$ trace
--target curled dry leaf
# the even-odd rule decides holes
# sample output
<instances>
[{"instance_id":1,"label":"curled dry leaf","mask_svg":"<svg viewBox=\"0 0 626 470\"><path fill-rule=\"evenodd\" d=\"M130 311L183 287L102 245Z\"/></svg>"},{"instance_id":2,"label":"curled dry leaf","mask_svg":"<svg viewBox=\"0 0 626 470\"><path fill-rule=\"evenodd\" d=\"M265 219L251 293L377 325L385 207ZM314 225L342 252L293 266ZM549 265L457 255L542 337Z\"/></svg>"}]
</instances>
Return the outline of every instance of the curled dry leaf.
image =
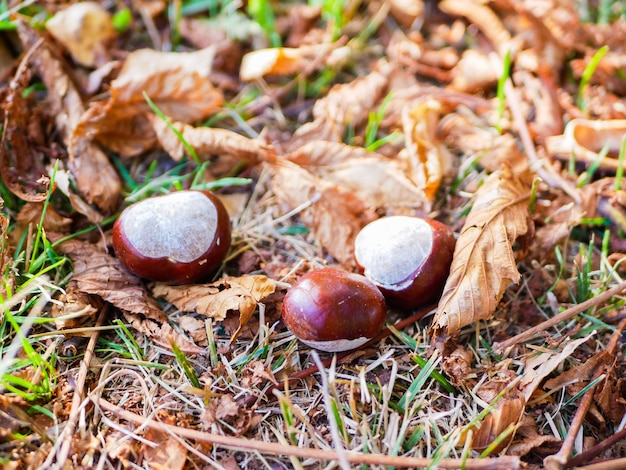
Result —
<instances>
[{"instance_id":1,"label":"curled dry leaf","mask_svg":"<svg viewBox=\"0 0 626 470\"><path fill-rule=\"evenodd\" d=\"M172 439L169 433L149 427L146 431L145 437L151 444L142 442L140 451L147 464L151 469L158 470L181 470L185 467L188 451L178 440Z\"/></svg>"},{"instance_id":2,"label":"curled dry leaf","mask_svg":"<svg viewBox=\"0 0 626 470\"><path fill-rule=\"evenodd\" d=\"M504 395L497 402L494 409L482 422L480 428L474 431L472 447L479 450L487 447L504 431L510 426L516 425L522 420L525 407L533 394L537 389L540 383L570 356L581 345L588 341L594 333L585 337L574 340L567 339L560 350L540 352L529 357L526 361L523 373L517 383L505 390L506 386L514 380L513 372L509 370L501 371L505 376L485 382L476 392L486 403L491 403L501 391L505 389Z\"/></svg>"},{"instance_id":3,"label":"curled dry leaf","mask_svg":"<svg viewBox=\"0 0 626 470\"><path fill-rule=\"evenodd\" d=\"M164 298L181 310L187 312L194 312L220 321L224 320L229 311L239 312L240 318L240 326L231 341L235 339L241 328L247 324L256 309L258 303L275 291L276 285L274 281L263 275L246 275L239 277L229 277L210 284L186 285L174 286L156 282L152 290L155 296Z\"/></svg>"},{"instance_id":4,"label":"curled dry leaf","mask_svg":"<svg viewBox=\"0 0 626 470\"><path fill-rule=\"evenodd\" d=\"M490 175L476 194L474 204L468 215L457 242L449 276L431 328L434 337L441 338L452 334L461 328L478 320L491 318L509 282L519 282L520 276L512 246L517 239L526 234L529 228L528 200L529 188L515 177L509 167Z\"/></svg>"},{"instance_id":5,"label":"curled dry leaf","mask_svg":"<svg viewBox=\"0 0 626 470\"><path fill-rule=\"evenodd\" d=\"M169 323L166 315L159 307L156 302L149 294L142 282L123 268L117 259L106 253L99 247L90 243L77 240L70 240L60 245L58 250L67 255L73 261L74 273L72 280L80 291L98 296L121 310L127 320L135 329L149 337L155 342L168 349L172 340L185 352L195 354L203 352L203 350L173 330Z\"/></svg>"},{"instance_id":6,"label":"curled dry leaf","mask_svg":"<svg viewBox=\"0 0 626 470\"><path fill-rule=\"evenodd\" d=\"M81 118L80 123L75 130L75 137L91 134L105 146L125 156L133 156L151 147L155 142L155 136L151 126L146 117L151 111L144 97L144 92L166 116L176 121L193 122L201 120L209 116L223 101L222 93L213 86L209 78L215 51L212 46L198 51L187 53L168 53L145 49L135 51L128 56L116 80L112 82L110 90L111 97L106 101L93 103Z\"/></svg>"},{"instance_id":7,"label":"curled dry leaf","mask_svg":"<svg viewBox=\"0 0 626 470\"><path fill-rule=\"evenodd\" d=\"M76 3L58 12L46 22L46 28L70 53L75 61L84 66L89 67L103 63L106 59L106 52L105 45L115 34L111 15L97 2L86 2Z\"/></svg>"},{"instance_id":8,"label":"curled dry leaf","mask_svg":"<svg viewBox=\"0 0 626 470\"><path fill-rule=\"evenodd\" d=\"M490 4L477 0L443 0L437 5L441 10L447 14L465 17L479 28L487 38L493 47L503 56L511 49L511 36L507 29L497 14L491 9Z\"/></svg>"},{"instance_id":9,"label":"curled dry leaf","mask_svg":"<svg viewBox=\"0 0 626 470\"><path fill-rule=\"evenodd\" d=\"M463 54L458 63L452 71L453 79L452 78L451 88L458 91L468 93L477 93L492 88L497 82L498 76L491 64L489 56L482 52L471 49L467 49Z\"/></svg>"},{"instance_id":10,"label":"curled dry leaf","mask_svg":"<svg viewBox=\"0 0 626 470\"><path fill-rule=\"evenodd\" d=\"M413 181L405 172L401 163L372 152L368 152L364 149L336 142L314 141L306 144L285 158L297 163L308 170L320 179L334 184L347 191L351 191L371 209L383 208L389 211L400 208L405 208L411 210L429 210L425 208L427 202L423 189Z\"/></svg>"},{"instance_id":11,"label":"curled dry leaf","mask_svg":"<svg viewBox=\"0 0 626 470\"><path fill-rule=\"evenodd\" d=\"M578 162L590 164L598 159L598 155L605 147L608 151L607 155L600 163L601 167L614 170L618 169L619 163L618 157L622 141L626 135L626 120L622 119L610 120L599 120L573 119L566 126L563 135L549 137L545 140L548 153L565 160L571 159L572 154Z\"/></svg>"},{"instance_id":12,"label":"curled dry leaf","mask_svg":"<svg viewBox=\"0 0 626 470\"><path fill-rule=\"evenodd\" d=\"M466 113L450 113L441 120L441 129L442 137L453 149L457 149L469 157L476 155L481 155L478 164L490 172L495 172L502 168L504 162L511 166L514 173L521 176L528 174L529 162L525 155L520 151L517 140L509 133L500 134L477 116Z\"/></svg>"},{"instance_id":13,"label":"curled dry leaf","mask_svg":"<svg viewBox=\"0 0 626 470\"><path fill-rule=\"evenodd\" d=\"M390 70L387 66L383 71L374 71L364 77L360 77L347 84L333 86L325 97L317 100L313 107L313 121L304 125L297 130L291 145L291 149L297 148L312 140L324 140L336 142L341 142L346 126L351 125L355 128L367 121L370 112L375 109L375 105L382 97L387 89Z\"/></svg>"},{"instance_id":14,"label":"curled dry leaf","mask_svg":"<svg viewBox=\"0 0 626 470\"><path fill-rule=\"evenodd\" d=\"M374 213L368 210L367 206L354 194L313 175L299 166L288 161L280 161L271 166L272 174L271 185L279 200L292 208L302 208L300 215L301 220L312 232L324 248L338 261L348 267L354 266L353 245L354 239L362 227L375 218Z\"/></svg>"},{"instance_id":15,"label":"curled dry leaf","mask_svg":"<svg viewBox=\"0 0 626 470\"><path fill-rule=\"evenodd\" d=\"M116 207L121 190L121 182L119 176L102 150L94 143L89 135L85 135L78 137L73 135L76 126L85 110L80 93L65 72L62 64L51 52L47 45L43 44L36 51L33 56L33 63L48 91L47 102L50 108L50 114L56 116L56 126L66 145L70 156L70 168L76 179L76 183L80 192L84 195L88 203L95 203L101 210L110 211ZM18 24L18 31L21 39L26 46L32 47L37 43L38 35L31 29L23 24Z\"/></svg>"},{"instance_id":16,"label":"curled dry leaf","mask_svg":"<svg viewBox=\"0 0 626 470\"><path fill-rule=\"evenodd\" d=\"M272 146L257 140L251 139L226 129L203 127L196 127L180 122L176 122L172 125L181 133L184 139L196 152L200 159L207 159L214 155L229 155L248 165L254 165L260 161L267 160L275 152ZM176 161L181 161L185 150L182 141L169 127L164 121L157 116L151 116L150 120L159 142L163 148Z\"/></svg>"},{"instance_id":17,"label":"curled dry leaf","mask_svg":"<svg viewBox=\"0 0 626 470\"><path fill-rule=\"evenodd\" d=\"M246 53L242 58L239 74L242 81L251 81L269 75L290 75L302 71L318 63L319 67L335 65L349 56L351 50L347 47L338 47L333 44L318 44L316 45L306 45L295 48L283 47L256 50Z\"/></svg>"},{"instance_id":18,"label":"curled dry leaf","mask_svg":"<svg viewBox=\"0 0 626 470\"><path fill-rule=\"evenodd\" d=\"M389 6L391 15L403 26L406 28L410 28L416 20L423 15L424 9L424 0L387 0L386 2Z\"/></svg>"},{"instance_id":19,"label":"curled dry leaf","mask_svg":"<svg viewBox=\"0 0 626 470\"><path fill-rule=\"evenodd\" d=\"M438 101L427 99L412 107L404 107L402 118L405 137L405 148L400 156L406 168L406 172L411 179L425 194L426 198L429 202L433 201L442 181L452 175L452 156L445 145L441 142L437 134L437 128L442 107Z\"/></svg>"}]
</instances>

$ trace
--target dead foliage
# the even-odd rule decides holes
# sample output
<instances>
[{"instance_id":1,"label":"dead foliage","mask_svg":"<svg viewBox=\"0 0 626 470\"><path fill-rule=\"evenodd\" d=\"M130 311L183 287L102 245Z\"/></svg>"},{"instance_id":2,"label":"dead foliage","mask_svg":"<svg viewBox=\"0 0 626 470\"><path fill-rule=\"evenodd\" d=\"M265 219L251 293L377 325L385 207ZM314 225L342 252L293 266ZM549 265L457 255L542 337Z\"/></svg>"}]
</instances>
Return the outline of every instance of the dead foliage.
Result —
<instances>
[{"instance_id":1,"label":"dead foliage","mask_svg":"<svg viewBox=\"0 0 626 470\"><path fill-rule=\"evenodd\" d=\"M119 2L45 2L36 7L9 2L0 50L0 92L3 122L0 161L0 264L5 275L0 294L0 462L8 468L321 468L331 461L331 466L474 468L566 468L604 458L619 466L626 419L626 365L623 354L626 206L623 173L626 152L625 9L621 2L380 0L369 2L207 2ZM451 226L457 237L453 263L439 304L408 312L388 310L389 328L357 350L336 355L320 354L299 342L280 320L282 299L289 286L305 273L326 265L357 272L352 243L366 223L392 214L434 218ZM203 283L176 286L137 279L122 266L111 247L111 228L119 213L132 202L182 188L213 189L228 208L233 230L231 249L221 268Z\"/></svg>"}]
</instances>

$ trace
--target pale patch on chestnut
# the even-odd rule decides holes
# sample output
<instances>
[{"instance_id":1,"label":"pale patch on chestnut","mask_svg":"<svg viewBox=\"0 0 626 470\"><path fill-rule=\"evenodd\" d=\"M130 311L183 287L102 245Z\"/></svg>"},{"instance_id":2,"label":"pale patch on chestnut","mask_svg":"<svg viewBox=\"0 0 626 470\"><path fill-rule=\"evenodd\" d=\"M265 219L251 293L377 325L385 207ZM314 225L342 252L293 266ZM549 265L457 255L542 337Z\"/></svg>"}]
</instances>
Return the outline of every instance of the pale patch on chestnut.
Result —
<instances>
[{"instance_id":1,"label":"pale patch on chestnut","mask_svg":"<svg viewBox=\"0 0 626 470\"><path fill-rule=\"evenodd\" d=\"M455 247L455 237L451 229L438 221L406 216L392 216L381 218L365 226L356 237L354 246L355 260L364 275L378 287L384 295L389 305L404 310L408 310L434 302L439 298L448 275Z\"/></svg>"},{"instance_id":2,"label":"pale patch on chestnut","mask_svg":"<svg viewBox=\"0 0 626 470\"><path fill-rule=\"evenodd\" d=\"M214 204L203 193L191 191L182 191L168 195L167 205L158 198L147 199L138 204L129 207L121 216L121 220L127 239L139 254L151 258L166 257L175 262L191 262L199 258L207 251L214 237L217 225L217 211Z\"/></svg>"},{"instance_id":3,"label":"pale patch on chestnut","mask_svg":"<svg viewBox=\"0 0 626 470\"><path fill-rule=\"evenodd\" d=\"M413 217L401 216L393 216L380 219L370 223L360 231L355 240L355 257L357 261L364 269L364 275L378 285L387 289L398 290L405 288L411 284L415 271L422 266L432 251L433 237L432 228L425 220Z\"/></svg>"},{"instance_id":4,"label":"pale patch on chestnut","mask_svg":"<svg viewBox=\"0 0 626 470\"><path fill-rule=\"evenodd\" d=\"M205 278L215 271L223 261L230 246L231 232L229 216L224 206L216 196L207 191L197 191L187 190L154 197L136 203L124 210L114 225L112 239L115 252L122 265L133 274L149 280L178 284L194 282Z\"/></svg>"},{"instance_id":5,"label":"pale patch on chestnut","mask_svg":"<svg viewBox=\"0 0 626 470\"><path fill-rule=\"evenodd\" d=\"M318 341L300 340L306 345L318 350L328 352L340 352L355 349L368 342L371 338L361 337L356 339L348 340L349 339L326 341Z\"/></svg>"}]
</instances>

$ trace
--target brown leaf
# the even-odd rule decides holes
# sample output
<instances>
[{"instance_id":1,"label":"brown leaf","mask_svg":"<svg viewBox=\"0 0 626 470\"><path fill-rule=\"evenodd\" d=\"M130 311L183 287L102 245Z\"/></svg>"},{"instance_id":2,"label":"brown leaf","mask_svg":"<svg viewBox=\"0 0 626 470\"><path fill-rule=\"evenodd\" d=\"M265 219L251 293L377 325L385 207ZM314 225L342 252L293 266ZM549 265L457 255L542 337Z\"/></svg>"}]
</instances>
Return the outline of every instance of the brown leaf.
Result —
<instances>
[{"instance_id":1,"label":"brown leaf","mask_svg":"<svg viewBox=\"0 0 626 470\"><path fill-rule=\"evenodd\" d=\"M384 208L388 211L399 208L408 208L414 210L428 210L425 206L427 201L423 190L410 179L399 162L375 153L369 152L362 148L336 142L314 141L303 146L285 158L296 162L322 180L335 184L343 190L352 192L370 208Z\"/></svg>"},{"instance_id":2,"label":"brown leaf","mask_svg":"<svg viewBox=\"0 0 626 470\"><path fill-rule=\"evenodd\" d=\"M452 156L445 145L438 139L437 130L440 113L443 109L439 101L427 99L412 107L404 107L402 118L405 137L405 149L401 154L407 173L416 186L424 192L427 200L432 203L443 180L452 176Z\"/></svg>"},{"instance_id":3,"label":"brown leaf","mask_svg":"<svg viewBox=\"0 0 626 470\"><path fill-rule=\"evenodd\" d=\"M254 50L245 54L242 60L239 73L241 80L246 81L256 80L268 75L289 75L303 71L315 64L317 68L334 65L344 60L350 53L350 49L346 47L337 48L334 44L317 44L315 45L306 45L295 48L281 47Z\"/></svg>"},{"instance_id":4,"label":"brown leaf","mask_svg":"<svg viewBox=\"0 0 626 470\"><path fill-rule=\"evenodd\" d=\"M61 43L67 48L75 61L84 66L90 67L105 62L107 56L105 45L115 34L111 14L96 2L85 1L87 2L76 3L58 12L45 23L46 29Z\"/></svg>"},{"instance_id":5,"label":"brown leaf","mask_svg":"<svg viewBox=\"0 0 626 470\"><path fill-rule=\"evenodd\" d=\"M229 130L205 127L196 127L180 122L176 122L172 125L181 133L184 139L196 152L199 158L204 160L208 159L213 155L231 155L240 161L248 165L254 165L260 161L268 159L274 152L273 147L258 140L248 138ZM157 138L164 150L168 152L175 161L180 161L184 155L185 149L181 140L168 126L163 120L156 116L152 116L150 120Z\"/></svg>"},{"instance_id":6,"label":"brown leaf","mask_svg":"<svg viewBox=\"0 0 626 470\"><path fill-rule=\"evenodd\" d=\"M14 78L8 87L2 92L3 110L4 114L0 154L0 174L2 181L13 194L26 201L43 201L46 197L49 180L40 177L46 172L37 146L44 142L36 142L29 134L33 127L39 128L37 134L40 134L42 125L40 113L35 110L33 100L27 100L24 95L30 74L23 73Z\"/></svg>"},{"instance_id":7,"label":"brown leaf","mask_svg":"<svg viewBox=\"0 0 626 470\"><path fill-rule=\"evenodd\" d=\"M478 320L491 318L509 282L517 283L520 278L512 246L514 242L528 231L528 203L529 189L512 174L509 168L491 174L476 194L474 204L466 220L457 242L448 280L431 328L435 337L450 335L461 328Z\"/></svg>"},{"instance_id":8,"label":"brown leaf","mask_svg":"<svg viewBox=\"0 0 626 470\"><path fill-rule=\"evenodd\" d=\"M146 117L151 111L144 97L144 92L165 115L175 121L192 122L202 120L211 114L223 101L222 93L213 86L209 78L214 56L214 48L210 47L198 51L187 53L168 53L145 49L135 51L128 56L116 80L112 81L110 91L111 97L107 101L94 103L81 118L80 123L75 132L75 136L94 135L105 146L125 156L133 156L151 147L155 141L155 136L151 126Z\"/></svg>"},{"instance_id":9,"label":"brown leaf","mask_svg":"<svg viewBox=\"0 0 626 470\"><path fill-rule=\"evenodd\" d=\"M73 280L80 291L98 296L117 307L123 312L125 317L135 329L149 337L155 342L168 349L172 339L183 351L194 354L200 354L203 350L186 339L178 333L169 325L167 316L159 307L156 302L149 294L141 281L123 268L117 259L103 251L98 246L78 240L70 240L60 245L59 250L71 258L74 266Z\"/></svg>"},{"instance_id":10,"label":"brown leaf","mask_svg":"<svg viewBox=\"0 0 626 470\"><path fill-rule=\"evenodd\" d=\"M263 275L246 275L239 277L230 277L210 284L188 285L182 285L174 286L156 282L152 290L155 296L164 298L181 310L187 312L194 312L214 319L218 321L223 321L229 311L239 312L240 318L240 326L231 339L231 341L235 339L241 327L246 325L256 309L258 303L275 291L276 285L274 281Z\"/></svg>"},{"instance_id":11,"label":"brown leaf","mask_svg":"<svg viewBox=\"0 0 626 470\"><path fill-rule=\"evenodd\" d=\"M51 206L47 206L46 209L43 220L43 226L45 230L50 231L66 233L72 223L72 219L65 217L60 214ZM31 223L38 224L41 218L44 206L44 202L29 202L24 205L16 217L16 220L22 224L27 225Z\"/></svg>"},{"instance_id":12,"label":"brown leaf","mask_svg":"<svg viewBox=\"0 0 626 470\"><path fill-rule=\"evenodd\" d=\"M568 160L573 157L579 162L590 164L598 159L598 155L606 145L608 151L607 156L600 162L601 167L617 170L619 163L618 157L622 141L626 133L626 119L602 120L572 119L566 126L563 135L547 137L546 142L546 148L549 153L562 159Z\"/></svg>"},{"instance_id":13,"label":"brown leaf","mask_svg":"<svg viewBox=\"0 0 626 470\"><path fill-rule=\"evenodd\" d=\"M216 418L222 420L231 417L237 416L239 413L239 407L231 395L227 394L220 397L220 401L217 407L216 412Z\"/></svg>"},{"instance_id":14,"label":"brown leaf","mask_svg":"<svg viewBox=\"0 0 626 470\"><path fill-rule=\"evenodd\" d=\"M389 69L383 71L374 71L365 77L361 77L347 84L333 86L326 96L316 101L313 108L314 121L301 126L295 133L291 148L297 148L312 140L324 140L336 142L341 142L346 125L357 127L366 121L370 113L387 89Z\"/></svg>"},{"instance_id":15,"label":"brown leaf","mask_svg":"<svg viewBox=\"0 0 626 470\"><path fill-rule=\"evenodd\" d=\"M33 62L38 73L48 90L47 99L50 109L50 113L56 117L56 123L58 130L66 145L70 156L70 168L76 179L77 186L89 203L94 203L106 212L116 208L121 190L121 180L106 156L92 140L90 135L85 135L78 137L73 135L76 126L85 110L80 93L65 72L62 64L52 53L45 43L39 47L33 57ZM20 25L18 31L23 42L29 46L34 45L38 39L37 33L25 25Z\"/></svg>"},{"instance_id":16,"label":"brown leaf","mask_svg":"<svg viewBox=\"0 0 626 470\"><path fill-rule=\"evenodd\" d=\"M146 438L157 446L142 444L141 452L151 470L182 470L186 463L188 451L178 440L174 439L167 433L158 429L148 428L146 431Z\"/></svg>"},{"instance_id":17,"label":"brown leaf","mask_svg":"<svg viewBox=\"0 0 626 470\"><path fill-rule=\"evenodd\" d=\"M321 179L316 177L299 166L287 161L281 161L272 166L273 176L271 182L272 188L282 202L293 208L303 207L300 217L322 245L333 257L346 266L354 266L353 243L355 237L362 227L375 218L361 199L349 191L344 190Z\"/></svg>"}]
</instances>

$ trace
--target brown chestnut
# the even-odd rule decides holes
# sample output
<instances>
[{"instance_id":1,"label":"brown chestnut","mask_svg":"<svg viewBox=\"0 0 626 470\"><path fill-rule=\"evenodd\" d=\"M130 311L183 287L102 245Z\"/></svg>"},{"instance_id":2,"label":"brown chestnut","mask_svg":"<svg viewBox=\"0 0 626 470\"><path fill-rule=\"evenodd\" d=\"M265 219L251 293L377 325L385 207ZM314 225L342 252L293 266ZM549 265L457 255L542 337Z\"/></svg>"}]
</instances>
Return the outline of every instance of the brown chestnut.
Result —
<instances>
[{"instance_id":1,"label":"brown chestnut","mask_svg":"<svg viewBox=\"0 0 626 470\"><path fill-rule=\"evenodd\" d=\"M382 291L389 305L402 310L407 310L431 303L439 299L448 276L455 246L455 237L451 229L438 221L406 216L391 216L378 219L365 226L355 238L355 261L365 275Z\"/></svg>"},{"instance_id":2,"label":"brown chestnut","mask_svg":"<svg viewBox=\"0 0 626 470\"><path fill-rule=\"evenodd\" d=\"M308 273L300 278L288 291L283 301L282 314L284 323L302 342L314 348L329 352L344 351L358 347L380 332L384 324L386 309L384 297L376 287L362 275L331 268L322 268Z\"/></svg>"},{"instance_id":3,"label":"brown chestnut","mask_svg":"<svg viewBox=\"0 0 626 470\"><path fill-rule=\"evenodd\" d=\"M113 246L119 260L128 271L142 278L175 284L192 283L207 277L223 262L229 248L231 239L231 230L229 216L224 206L218 198L208 191L185 190L145 199L126 208L113 226Z\"/></svg>"}]
</instances>

